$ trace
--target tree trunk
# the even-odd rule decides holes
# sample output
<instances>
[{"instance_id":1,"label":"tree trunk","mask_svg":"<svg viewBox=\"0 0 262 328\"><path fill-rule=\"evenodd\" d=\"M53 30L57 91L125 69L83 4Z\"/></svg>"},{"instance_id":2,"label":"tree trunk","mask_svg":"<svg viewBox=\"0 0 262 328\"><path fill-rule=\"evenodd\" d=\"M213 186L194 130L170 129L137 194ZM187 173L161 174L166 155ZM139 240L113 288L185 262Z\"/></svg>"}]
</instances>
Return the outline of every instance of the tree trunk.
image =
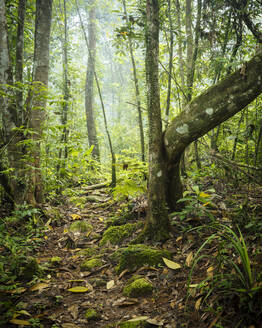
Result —
<instances>
[{"instance_id":1,"label":"tree trunk","mask_svg":"<svg viewBox=\"0 0 262 328\"><path fill-rule=\"evenodd\" d=\"M19 94L19 106L17 107L18 94L14 95L12 87L13 83L12 66L9 50L8 35L5 6L5 1L1 0L0 4L0 78L1 90L6 96L0 96L0 104L2 124L2 131L4 147L1 150L1 154L0 165L5 169L10 169L9 174L2 172L0 181L9 199L14 205L21 204L24 200L25 187L23 155L23 147L20 142L23 138L23 134L15 128L22 126L22 103L21 94ZM22 68L23 46L23 28L24 12L25 10L23 1L19 1L19 11L22 16L18 26L17 33L19 39L17 43L16 60L16 74L17 82L21 82L22 78ZM4 155L7 155L7 162L4 158ZM8 162L7 166L3 164ZM5 153L4 148L8 151Z\"/></svg>"},{"instance_id":2,"label":"tree trunk","mask_svg":"<svg viewBox=\"0 0 262 328\"><path fill-rule=\"evenodd\" d=\"M160 106L159 80L158 73L159 43L159 5L158 0L147 0L147 5L146 12L147 16L146 31L146 80L148 93L147 94L148 121L149 129L149 174L148 197L148 205L147 220L144 233L148 238L156 240L163 240L169 237L169 225L167 208L166 203L166 161L163 150L162 126Z\"/></svg>"},{"instance_id":3,"label":"tree trunk","mask_svg":"<svg viewBox=\"0 0 262 328\"><path fill-rule=\"evenodd\" d=\"M141 154L141 158L144 163L145 160L145 145L144 138L143 121L142 117L141 100L137 75L136 65L135 61L134 56L133 46L132 39L129 33L128 34L128 42L130 54L133 70L134 81L135 87L136 100L138 113L138 119L140 135ZM125 0L122 0L125 15L127 23L128 28L130 24L127 12Z\"/></svg>"},{"instance_id":4,"label":"tree trunk","mask_svg":"<svg viewBox=\"0 0 262 328\"><path fill-rule=\"evenodd\" d=\"M36 0L36 7L35 32L34 59L33 80L33 84L31 91L32 100L30 108L30 119L29 126L35 132L32 136L34 143L30 153L32 161L30 164L33 167L30 173L30 183L29 181L30 188L28 194L28 202L34 205L42 201L42 183L40 167L40 150L43 124L45 119L46 98L48 85L49 59L49 47L51 23L52 11L52 0Z\"/></svg>"},{"instance_id":5,"label":"tree trunk","mask_svg":"<svg viewBox=\"0 0 262 328\"><path fill-rule=\"evenodd\" d=\"M243 70L243 67L214 86L208 89L198 97L194 99L186 106L185 110L172 121L165 133L164 137L165 149L167 154L169 175L170 178L168 186L168 204L170 209L173 210L176 208L176 202L183 195L176 193L180 188L180 184L177 172L177 168L181 155L186 147L192 142L204 135L215 127L228 119L244 108L255 99L258 95L262 93L262 67L262 50L261 48L250 61L244 64L246 70Z\"/></svg>"},{"instance_id":6,"label":"tree trunk","mask_svg":"<svg viewBox=\"0 0 262 328\"><path fill-rule=\"evenodd\" d=\"M59 161L57 167L57 174L61 176L60 168L64 169L66 165L66 160L68 156L68 149L67 145L68 133L69 133L67 125L68 117L69 98L70 98L69 88L68 69L68 35L67 18L66 1L64 0L63 4L64 20L64 37L62 42L63 62L63 97L62 108L61 123L63 127L61 138L61 144L58 155ZM62 154L64 156L62 159ZM64 150L63 148L64 145Z\"/></svg>"},{"instance_id":7,"label":"tree trunk","mask_svg":"<svg viewBox=\"0 0 262 328\"><path fill-rule=\"evenodd\" d=\"M87 68L86 75L85 102L86 116L87 128L88 134L89 146L94 146L92 154L96 160L100 160L99 144L98 143L94 113L93 105L94 103L94 87L93 89L95 74L95 67L96 45L96 28L95 23L96 15L95 0L91 0L89 4L89 14L88 35L89 39L88 41L90 52L89 52Z\"/></svg>"}]
</instances>

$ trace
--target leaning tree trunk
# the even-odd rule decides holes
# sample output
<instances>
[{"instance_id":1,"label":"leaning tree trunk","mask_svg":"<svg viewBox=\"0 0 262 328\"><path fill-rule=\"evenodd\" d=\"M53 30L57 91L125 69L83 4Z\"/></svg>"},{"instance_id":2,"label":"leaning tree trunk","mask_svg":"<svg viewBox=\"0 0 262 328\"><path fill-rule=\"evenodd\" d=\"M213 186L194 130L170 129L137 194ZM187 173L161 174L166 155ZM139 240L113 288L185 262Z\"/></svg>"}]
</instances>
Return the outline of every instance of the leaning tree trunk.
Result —
<instances>
[{"instance_id":1,"label":"leaning tree trunk","mask_svg":"<svg viewBox=\"0 0 262 328\"><path fill-rule=\"evenodd\" d=\"M30 111L30 119L29 126L34 132L32 139L34 143L31 150L31 161L30 165L33 167L30 173L29 181L30 188L28 192L27 199L28 202L34 205L42 201L42 183L40 167L40 149L43 125L45 118L46 97L48 85L49 61L49 47L52 12L52 0L36 0L36 7L35 32L34 59L33 80L33 84L31 91L31 95L32 99Z\"/></svg>"},{"instance_id":2,"label":"leaning tree trunk","mask_svg":"<svg viewBox=\"0 0 262 328\"><path fill-rule=\"evenodd\" d=\"M192 142L204 135L215 127L228 119L243 109L257 97L262 93L262 49L260 49L250 61L243 64L242 68L207 90L188 104L183 112L172 121L165 133L164 138L165 149L168 160L168 173L167 202L170 209L172 210L176 209L177 200L181 197L181 182L178 168L181 155L186 147Z\"/></svg>"},{"instance_id":3,"label":"leaning tree trunk","mask_svg":"<svg viewBox=\"0 0 262 328\"><path fill-rule=\"evenodd\" d=\"M89 14L88 35L89 39L88 41L90 52L89 52L87 68L86 76L85 99L86 118L88 135L89 144L90 148L93 144L94 147L92 153L95 159L100 160L100 156L99 147L97 136L95 119L93 106L94 104L94 89L95 67L96 45L96 30L95 21L96 17L95 0L91 0L89 4Z\"/></svg>"},{"instance_id":4,"label":"leaning tree trunk","mask_svg":"<svg viewBox=\"0 0 262 328\"><path fill-rule=\"evenodd\" d=\"M146 65L147 99L149 134L149 171L148 194L148 203L147 222L145 228L144 233L148 238L156 240L162 240L168 238L169 234L169 225L167 208L166 203L166 160L163 151L162 124L161 118L160 103L159 81L158 72L159 44L159 5L158 0L147 0L147 5L146 12L147 16L146 33Z\"/></svg>"}]
</instances>

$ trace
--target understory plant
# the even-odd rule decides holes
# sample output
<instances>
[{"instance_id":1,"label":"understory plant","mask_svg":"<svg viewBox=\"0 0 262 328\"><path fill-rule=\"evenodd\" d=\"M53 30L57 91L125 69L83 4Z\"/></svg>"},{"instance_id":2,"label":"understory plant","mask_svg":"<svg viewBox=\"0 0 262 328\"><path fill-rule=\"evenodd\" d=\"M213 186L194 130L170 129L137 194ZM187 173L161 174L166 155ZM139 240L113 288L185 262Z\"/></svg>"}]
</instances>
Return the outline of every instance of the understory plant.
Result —
<instances>
[{"instance_id":1,"label":"understory plant","mask_svg":"<svg viewBox=\"0 0 262 328\"><path fill-rule=\"evenodd\" d=\"M253 265L248 252L248 248L243 236L239 228L237 233L226 225L221 224L211 226L216 230L201 246L195 255L193 263L189 275L188 291L193 287L199 291L198 298L204 308L205 306L213 311L215 306L219 310L220 314L228 312L230 308L237 313L244 313L244 316L238 318L239 324L254 324L262 321L262 275L261 266L259 269L259 264ZM209 272L209 276L196 285L192 283L193 271L199 266L203 259L209 257L215 259L215 264ZM209 247L211 243L216 243L218 247L218 251L216 256L207 254Z\"/></svg>"}]
</instances>

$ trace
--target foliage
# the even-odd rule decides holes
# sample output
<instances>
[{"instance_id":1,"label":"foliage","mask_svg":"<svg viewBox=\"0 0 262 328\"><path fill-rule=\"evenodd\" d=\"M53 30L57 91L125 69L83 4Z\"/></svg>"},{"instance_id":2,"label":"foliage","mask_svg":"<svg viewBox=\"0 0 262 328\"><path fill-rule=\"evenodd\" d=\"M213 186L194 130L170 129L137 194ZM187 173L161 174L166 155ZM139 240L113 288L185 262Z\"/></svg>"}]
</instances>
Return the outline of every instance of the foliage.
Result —
<instances>
[{"instance_id":1,"label":"foliage","mask_svg":"<svg viewBox=\"0 0 262 328\"><path fill-rule=\"evenodd\" d=\"M229 227L222 224L210 226L217 231L204 242L195 255L191 270L189 276L189 287L191 286L192 274L196 267L205 257L210 257L205 253L210 243L218 243L218 254L215 258L215 267L212 266L211 274L205 279L196 285L192 285L199 290L202 304L208 308L220 307L224 311L223 306L229 306L229 304L235 304L237 310L244 314L240 319L239 323L244 322L248 323L261 321L262 313L261 309L262 277L261 267L257 264L253 265L243 236L239 228L237 234ZM214 306L208 301L216 294L216 300ZM213 255L210 256L214 259Z\"/></svg>"},{"instance_id":2,"label":"foliage","mask_svg":"<svg viewBox=\"0 0 262 328\"><path fill-rule=\"evenodd\" d=\"M209 189L205 192L201 191L198 185L194 185L192 188L192 191L185 191L182 198L177 203L184 203L183 209L180 211L171 213L172 216L177 215L181 220L190 219L194 220L195 218L200 219L204 217L209 217L211 221L214 221L214 216L210 212L208 208L213 205L212 200L216 195L214 189Z\"/></svg>"},{"instance_id":3,"label":"foliage","mask_svg":"<svg viewBox=\"0 0 262 328\"><path fill-rule=\"evenodd\" d=\"M31 255L32 252L36 250L42 242L43 232L43 228L39 210L25 205L23 205L14 211L11 216L0 219L0 247L2 250L0 257L0 304L2 307L0 314L5 313L0 321L0 325L5 323L12 316L11 309L15 308L14 304L22 286L21 284L26 281L33 281L43 275L43 270L38 264L36 260Z\"/></svg>"},{"instance_id":4,"label":"foliage","mask_svg":"<svg viewBox=\"0 0 262 328\"><path fill-rule=\"evenodd\" d=\"M123 200L129 197L136 197L146 192L146 183L147 165L139 160L135 157L131 157L131 150L126 154L118 155L117 159L118 163L118 169L117 173L118 177L117 184L113 191L113 195L115 199L119 200Z\"/></svg>"}]
</instances>

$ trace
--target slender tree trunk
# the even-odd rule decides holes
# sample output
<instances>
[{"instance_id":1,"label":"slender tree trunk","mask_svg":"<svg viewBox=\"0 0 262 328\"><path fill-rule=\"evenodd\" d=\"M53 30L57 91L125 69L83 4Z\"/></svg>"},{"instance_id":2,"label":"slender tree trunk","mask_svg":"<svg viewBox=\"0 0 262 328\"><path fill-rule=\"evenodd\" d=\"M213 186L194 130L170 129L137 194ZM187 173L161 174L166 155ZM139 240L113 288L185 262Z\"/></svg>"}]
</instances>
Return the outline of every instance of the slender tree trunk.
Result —
<instances>
[{"instance_id":1,"label":"slender tree trunk","mask_svg":"<svg viewBox=\"0 0 262 328\"><path fill-rule=\"evenodd\" d=\"M34 60L33 79L33 84L30 97L31 98L30 115L30 120L29 124L35 133L32 136L34 143L31 150L32 163L30 163L33 167L30 173L30 183L29 181L30 188L28 194L28 203L35 204L42 202L42 183L40 165L40 150L43 124L45 119L45 112L48 83L49 63L49 47L52 11L52 0L36 0L36 7L35 32Z\"/></svg>"},{"instance_id":2,"label":"slender tree trunk","mask_svg":"<svg viewBox=\"0 0 262 328\"><path fill-rule=\"evenodd\" d=\"M93 144L94 148L92 153L95 159L100 160L100 155L96 129L96 125L93 106L94 104L94 87L93 89L95 74L95 68L96 46L96 28L95 23L96 15L95 0L89 0L89 15L88 34L88 38L89 38L88 42L90 51L89 53L87 66L86 77L85 100L86 120L87 124L88 138L90 148Z\"/></svg>"},{"instance_id":3,"label":"slender tree trunk","mask_svg":"<svg viewBox=\"0 0 262 328\"><path fill-rule=\"evenodd\" d=\"M138 119L140 135L141 156L142 161L144 162L145 160L145 145L144 138L143 121L142 117L141 100L138 81L137 74L136 64L134 56L133 45L132 40L129 33L128 34L128 41L130 56L132 64L134 80L136 100L138 113ZM126 1L122 0L123 7L124 11L124 14L126 18L127 26L128 27L130 26L130 22L128 16L126 6Z\"/></svg>"},{"instance_id":4,"label":"slender tree trunk","mask_svg":"<svg viewBox=\"0 0 262 328\"><path fill-rule=\"evenodd\" d=\"M60 174L60 167L65 168L66 164L66 160L68 156L68 150L67 146L68 132L67 124L68 118L68 113L70 94L69 86L68 71L68 35L67 18L66 1L64 0L63 4L64 20L64 37L62 42L63 62L63 97L62 110L61 123L63 127L61 138L61 142L62 144L59 150L58 159L59 157L59 162L57 166L57 173ZM64 144L64 149L62 148ZM62 159L62 155L64 155L63 157Z\"/></svg>"},{"instance_id":5,"label":"slender tree trunk","mask_svg":"<svg viewBox=\"0 0 262 328\"><path fill-rule=\"evenodd\" d=\"M23 71L24 41L24 24L26 9L26 0L21 0L19 1L18 12L18 22L17 29L16 52L16 59L15 78L15 82L21 84L18 87L20 90L16 92L16 105L18 116L18 124L21 125L24 123L23 96L22 86L23 80Z\"/></svg>"},{"instance_id":6,"label":"slender tree trunk","mask_svg":"<svg viewBox=\"0 0 262 328\"><path fill-rule=\"evenodd\" d=\"M169 59L168 78L168 88L167 95L166 108L165 115L166 125L165 127L167 128L169 120L170 103L171 95L172 79L173 59L173 51L174 41L173 24L171 15L171 11L172 7L171 4L171 0L168 0L168 18L169 22L170 34L169 55Z\"/></svg>"},{"instance_id":7,"label":"slender tree trunk","mask_svg":"<svg viewBox=\"0 0 262 328\"><path fill-rule=\"evenodd\" d=\"M97 75L95 69L94 70L94 74L95 82L97 87L98 93L100 100L104 121L105 128L108 139L111 156L111 186L113 189L116 185L116 159L110 134L108 128L106 114L101 90ZM88 51L88 53L91 59L92 60L92 58L90 50L88 41L84 27L81 15L79 10L78 1L76 0L76 5L81 24L82 29L85 39ZM93 62L91 61L91 62L94 68L95 67Z\"/></svg>"},{"instance_id":8,"label":"slender tree trunk","mask_svg":"<svg viewBox=\"0 0 262 328\"><path fill-rule=\"evenodd\" d=\"M147 220L144 232L145 235L152 239L159 240L163 240L169 237L169 225L166 201L166 161L163 150L162 127L160 104L160 98L158 70L159 48L159 5L158 0L147 0L147 5L146 12L147 16L146 31L146 65L147 99L149 134L149 171L148 194L148 205Z\"/></svg>"},{"instance_id":9,"label":"slender tree trunk","mask_svg":"<svg viewBox=\"0 0 262 328\"><path fill-rule=\"evenodd\" d=\"M25 170L23 159L23 147L21 144L21 140L23 140L23 134L18 130L16 128L20 127L22 123L22 102L21 93L13 94L12 87L13 83L12 66L9 52L8 35L5 6L5 1L1 0L0 4L0 82L2 91L7 95L4 97L0 95L0 110L2 122L2 126L3 142L8 153L6 153L1 148L1 156L0 163L1 167L9 168L11 171L8 175L1 172L1 181L9 199L15 205L21 204L24 200L24 196L26 188L24 176ZM25 5L23 1L19 1L19 13L21 13L21 18L18 25L17 32L18 39L16 53L16 78L17 82L22 82L23 60L23 30ZM4 161L3 155L7 155L7 161ZM8 162L7 167L5 167L4 163Z\"/></svg>"}]
</instances>

